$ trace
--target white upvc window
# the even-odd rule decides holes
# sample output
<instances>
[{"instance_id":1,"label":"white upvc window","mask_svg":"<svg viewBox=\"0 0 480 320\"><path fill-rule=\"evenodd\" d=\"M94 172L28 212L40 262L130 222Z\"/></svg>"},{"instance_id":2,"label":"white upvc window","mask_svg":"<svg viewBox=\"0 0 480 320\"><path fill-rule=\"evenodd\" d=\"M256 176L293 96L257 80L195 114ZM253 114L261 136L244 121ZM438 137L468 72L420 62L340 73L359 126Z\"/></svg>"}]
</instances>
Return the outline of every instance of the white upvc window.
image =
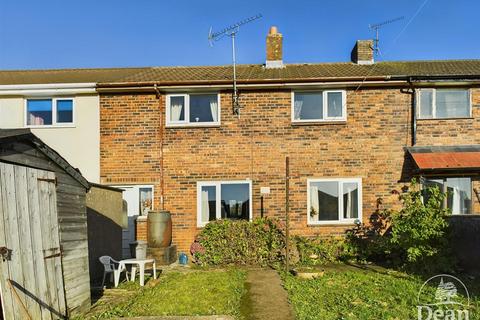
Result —
<instances>
[{"instance_id":1,"label":"white upvc window","mask_svg":"<svg viewBox=\"0 0 480 320\"><path fill-rule=\"evenodd\" d=\"M75 121L75 104L73 98L61 97L63 98L29 98L25 99L25 112L24 125L27 127L41 128L42 127L53 127L57 126L62 127L70 127L74 125Z\"/></svg>"},{"instance_id":2,"label":"white upvc window","mask_svg":"<svg viewBox=\"0 0 480 320\"><path fill-rule=\"evenodd\" d=\"M237 219L252 220L252 185L250 180L236 180L234 181L221 181L197 182L197 227L204 227L210 221L221 219Z\"/></svg>"},{"instance_id":3,"label":"white upvc window","mask_svg":"<svg viewBox=\"0 0 480 320\"><path fill-rule=\"evenodd\" d=\"M291 102L291 121L295 123L327 122L346 121L347 116L346 111L346 90L325 90L323 91L292 91Z\"/></svg>"},{"instance_id":4,"label":"white upvc window","mask_svg":"<svg viewBox=\"0 0 480 320\"><path fill-rule=\"evenodd\" d=\"M417 95L417 117L420 119L437 119L460 118L467 118L472 116L471 109L471 95L469 89L441 89L429 88L427 89L419 89Z\"/></svg>"},{"instance_id":5,"label":"white upvc window","mask_svg":"<svg viewBox=\"0 0 480 320\"><path fill-rule=\"evenodd\" d=\"M361 178L327 178L323 179L307 179L307 221L309 225L336 224L352 224L362 221L362 183Z\"/></svg>"},{"instance_id":6,"label":"white upvc window","mask_svg":"<svg viewBox=\"0 0 480 320\"><path fill-rule=\"evenodd\" d=\"M181 126L215 126L220 125L220 94L216 93L198 93L193 94L168 94L166 97L166 125L170 127Z\"/></svg>"}]
</instances>

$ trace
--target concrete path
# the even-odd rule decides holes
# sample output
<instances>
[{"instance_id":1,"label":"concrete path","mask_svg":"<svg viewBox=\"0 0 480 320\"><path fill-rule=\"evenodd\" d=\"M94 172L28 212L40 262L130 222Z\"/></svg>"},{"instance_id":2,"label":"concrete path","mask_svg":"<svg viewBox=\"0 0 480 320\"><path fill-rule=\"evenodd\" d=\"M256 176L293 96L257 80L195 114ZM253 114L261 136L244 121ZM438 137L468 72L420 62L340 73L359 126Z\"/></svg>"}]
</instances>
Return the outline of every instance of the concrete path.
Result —
<instances>
[{"instance_id":1,"label":"concrete path","mask_svg":"<svg viewBox=\"0 0 480 320\"><path fill-rule=\"evenodd\" d=\"M247 287L249 291L248 301L245 301L246 306L244 311L249 320L262 320L266 319L285 320L294 320L293 312L289 303L287 293L283 287L281 280L276 271L272 270L249 270L247 277Z\"/></svg>"}]
</instances>

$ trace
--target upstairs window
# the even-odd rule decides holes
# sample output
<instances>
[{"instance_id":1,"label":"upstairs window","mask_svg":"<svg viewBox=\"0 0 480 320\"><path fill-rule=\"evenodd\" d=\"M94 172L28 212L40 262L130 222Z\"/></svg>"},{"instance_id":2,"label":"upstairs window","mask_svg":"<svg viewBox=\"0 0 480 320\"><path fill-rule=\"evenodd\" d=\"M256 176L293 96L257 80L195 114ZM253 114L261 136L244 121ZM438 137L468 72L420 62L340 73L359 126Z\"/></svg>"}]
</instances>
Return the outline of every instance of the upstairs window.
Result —
<instances>
[{"instance_id":1,"label":"upstairs window","mask_svg":"<svg viewBox=\"0 0 480 320\"><path fill-rule=\"evenodd\" d=\"M210 221L221 219L239 219L250 220L252 207L251 196L251 181L222 181L220 182L198 182L197 187L197 210L198 220L197 224L200 228L204 226Z\"/></svg>"},{"instance_id":2,"label":"upstairs window","mask_svg":"<svg viewBox=\"0 0 480 320\"><path fill-rule=\"evenodd\" d=\"M74 121L74 106L73 99L69 98L57 98L53 99L26 99L26 117L25 122L26 126L34 127L51 126L58 126L73 125Z\"/></svg>"},{"instance_id":3,"label":"upstairs window","mask_svg":"<svg viewBox=\"0 0 480 320\"><path fill-rule=\"evenodd\" d=\"M219 94L172 94L167 96L167 107L166 111L167 125L172 126L196 125L200 126L205 125L216 125L220 123L220 111Z\"/></svg>"},{"instance_id":4,"label":"upstairs window","mask_svg":"<svg viewBox=\"0 0 480 320\"><path fill-rule=\"evenodd\" d=\"M462 118L471 117L471 108L470 91L467 89L420 89L418 95L418 119L431 119Z\"/></svg>"},{"instance_id":5,"label":"upstairs window","mask_svg":"<svg viewBox=\"0 0 480 320\"><path fill-rule=\"evenodd\" d=\"M346 92L343 90L330 90L326 91L304 92L292 92L292 122L317 122L340 121L346 121Z\"/></svg>"},{"instance_id":6,"label":"upstairs window","mask_svg":"<svg viewBox=\"0 0 480 320\"><path fill-rule=\"evenodd\" d=\"M470 177L440 177L436 178L425 178L422 184L424 189L423 197L424 202L428 201L429 197L427 190L430 187L438 187L440 191L446 193L446 197L443 206L451 210L452 214L472 214L472 182Z\"/></svg>"},{"instance_id":7,"label":"upstairs window","mask_svg":"<svg viewBox=\"0 0 480 320\"><path fill-rule=\"evenodd\" d=\"M334 224L345 223L350 224L362 220L362 192L361 179L357 178L339 178L335 179L308 179L308 189L307 193L308 197L307 212L308 210L308 224Z\"/></svg>"}]
</instances>

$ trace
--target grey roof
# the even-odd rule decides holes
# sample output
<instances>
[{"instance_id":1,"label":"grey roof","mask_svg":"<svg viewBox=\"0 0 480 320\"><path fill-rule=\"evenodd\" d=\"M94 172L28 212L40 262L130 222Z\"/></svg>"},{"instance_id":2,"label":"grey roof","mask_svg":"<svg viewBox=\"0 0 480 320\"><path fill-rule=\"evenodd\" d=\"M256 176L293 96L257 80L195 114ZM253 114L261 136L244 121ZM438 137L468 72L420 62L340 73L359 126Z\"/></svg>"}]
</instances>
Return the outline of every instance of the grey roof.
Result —
<instances>
[{"instance_id":1,"label":"grey roof","mask_svg":"<svg viewBox=\"0 0 480 320\"><path fill-rule=\"evenodd\" d=\"M333 81L352 78L361 79L371 79L381 77L474 77L480 78L480 60L439 60L433 61L377 62L372 65L358 65L351 62L304 64L286 64L284 68L274 69L265 68L262 64L239 65L237 72L238 82L278 82L313 81L318 80ZM168 67L109 68L85 69L30 70L0 71L0 85L17 84L72 83L99 83L100 85L126 83L192 84L199 83L218 83L232 81L232 68L229 64L225 66L202 66Z\"/></svg>"}]
</instances>

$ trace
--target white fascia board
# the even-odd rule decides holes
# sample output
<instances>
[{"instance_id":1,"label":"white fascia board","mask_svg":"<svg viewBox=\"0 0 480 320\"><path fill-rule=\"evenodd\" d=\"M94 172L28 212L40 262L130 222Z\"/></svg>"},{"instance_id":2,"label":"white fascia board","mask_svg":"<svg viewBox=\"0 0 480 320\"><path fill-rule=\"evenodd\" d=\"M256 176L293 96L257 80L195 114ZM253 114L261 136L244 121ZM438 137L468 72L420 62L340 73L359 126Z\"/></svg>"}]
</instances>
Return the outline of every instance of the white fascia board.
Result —
<instances>
[{"instance_id":1,"label":"white fascia board","mask_svg":"<svg viewBox=\"0 0 480 320\"><path fill-rule=\"evenodd\" d=\"M0 96L8 96L17 95L24 96L47 95L62 95L83 94L96 93L96 83L57 83L55 84L31 84L9 85L0 85Z\"/></svg>"}]
</instances>

